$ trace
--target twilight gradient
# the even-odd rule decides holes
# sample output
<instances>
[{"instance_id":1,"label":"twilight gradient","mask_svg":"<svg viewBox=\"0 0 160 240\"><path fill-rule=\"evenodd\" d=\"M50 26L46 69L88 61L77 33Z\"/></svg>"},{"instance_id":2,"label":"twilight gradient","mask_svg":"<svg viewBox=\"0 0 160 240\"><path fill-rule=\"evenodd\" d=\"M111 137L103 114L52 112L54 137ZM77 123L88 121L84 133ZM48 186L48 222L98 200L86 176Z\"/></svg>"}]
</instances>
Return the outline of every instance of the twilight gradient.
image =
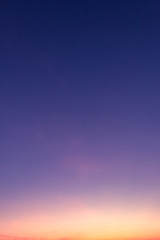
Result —
<instances>
[{"instance_id":1,"label":"twilight gradient","mask_svg":"<svg viewBox=\"0 0 160 240\"><path fill-rule=\"evenodd\" d=\"M0 104L1 108L0 129L0 240L39 240L51 239L55 240L118 239L160 239L160 139L160 72L159 67L160 45L160 2L156 0L99 0L26 0L8 0L1 3L1 72Z\"/></svg>"}]
</instances>

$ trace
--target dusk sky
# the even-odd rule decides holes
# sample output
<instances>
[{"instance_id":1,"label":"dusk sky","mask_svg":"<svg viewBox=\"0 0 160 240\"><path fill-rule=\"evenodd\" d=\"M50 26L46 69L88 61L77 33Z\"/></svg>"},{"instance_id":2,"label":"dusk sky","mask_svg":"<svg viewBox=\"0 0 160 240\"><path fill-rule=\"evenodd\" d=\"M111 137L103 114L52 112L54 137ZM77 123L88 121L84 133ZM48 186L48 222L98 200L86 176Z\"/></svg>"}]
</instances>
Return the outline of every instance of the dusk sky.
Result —
<instances>
[{"instance_id":1,"label":"dusk sky","mask_svg":"<svg viewBox=\"0 0 160 240\"><path fill-rule=\"evenodd\" d=\"M160 0L1 0L0 7L0 121L0 240L89 240L160 239Z\"/></svg>"}]
</instances>

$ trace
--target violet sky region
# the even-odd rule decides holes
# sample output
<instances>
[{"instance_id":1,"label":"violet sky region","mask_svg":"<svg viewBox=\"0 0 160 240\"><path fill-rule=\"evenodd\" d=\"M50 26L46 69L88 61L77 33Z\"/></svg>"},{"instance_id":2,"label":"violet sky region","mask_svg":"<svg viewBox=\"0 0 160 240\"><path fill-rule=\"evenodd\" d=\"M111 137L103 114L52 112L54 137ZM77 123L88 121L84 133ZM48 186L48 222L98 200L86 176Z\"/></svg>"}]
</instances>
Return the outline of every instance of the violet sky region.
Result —
<instances>
[{"instance_id":1,"label":"violet sky region","mask_svg":"<svg viewBox=\"0 0 160 240\"><path fill-rule=\"evenodd\" d=\"M0 107L1 111L0 126L0 240L132 240L151 240L160 239L160 86L160 1L155 0L8 0L0 2L0 40L1 44L0 71Z\"/></svg>"}]
</instances>

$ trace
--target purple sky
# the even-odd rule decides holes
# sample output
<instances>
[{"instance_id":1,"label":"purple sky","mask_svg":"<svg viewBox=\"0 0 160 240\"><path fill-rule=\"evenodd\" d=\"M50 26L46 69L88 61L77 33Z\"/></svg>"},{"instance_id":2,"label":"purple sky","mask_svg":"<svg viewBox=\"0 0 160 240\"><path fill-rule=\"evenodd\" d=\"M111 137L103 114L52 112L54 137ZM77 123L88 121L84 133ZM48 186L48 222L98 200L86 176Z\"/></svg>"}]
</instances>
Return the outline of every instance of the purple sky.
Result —
<instances>
[{"instance_id":1,"label":"purple sky","mask_svg":"<svg viewBox=\"0 0 160 240\"><path fill-rule=\"evenodd\" d=\"M0 233L13 235L14 224L9 225L10 220L14 220L20 216L24 218L26 212L34 210L38 212L52 206L54 212L56 208L71 209L67 202L83 206L89 206L94 210L107 204L111 209L118 205L118 209L128 206L128 212L134 209L145 209L159 214L155 221L150 221L160 227L160 147L160 70L159 66L160 46L160 1L136 0L132 1L126 0L83 0L79 1L67 0L26 0L9 0L1 2L1 41L0 76L1 80L0 95L0 106L1 110L0 129ZM14 233L20 236L26 233L19 224L19 231ZM42 235L51 228L44 228ZM64 234L69 234L65 229Z\"/></svg>"}]
</instances>

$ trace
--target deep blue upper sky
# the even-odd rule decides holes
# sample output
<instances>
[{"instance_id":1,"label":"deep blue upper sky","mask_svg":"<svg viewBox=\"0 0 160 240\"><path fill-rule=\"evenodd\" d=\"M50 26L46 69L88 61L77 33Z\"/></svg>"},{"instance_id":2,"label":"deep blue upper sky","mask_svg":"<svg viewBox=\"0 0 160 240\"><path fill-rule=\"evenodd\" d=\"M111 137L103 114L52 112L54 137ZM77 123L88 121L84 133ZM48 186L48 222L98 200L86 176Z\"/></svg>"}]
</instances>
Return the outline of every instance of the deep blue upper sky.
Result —
<instances>
[{"instance_id":1,"label":"deep blue upper sky","mask_svg":"<svg viewBox=\"0 0 160 240\"><path fill-rule=\"evenodd\" d=\"M159 30L160 24L159 15L160 5L159 1L88 1L48 1L38 0L32 1L29 0L25 1L3 1L1 9L1 44L2 48L1 55L2 82L1 95L5 103L11 102L19 107L22 105L25 110L30 112L30 102L34 111L40 105L42 110L46 108L46 102L49 109L54 103L55 111L69 111L74 112L76 107L78 112L87 108L100 111L99 107L104 104L102 98L106 99L115 96L120 98L120 103L124 100L130 101L134 98L137 98L137 108L143 97L147 100L151 97L150 101L145 103L148 105L153 101L159 84L159 65L158 61L160 52L160 35ZM92 99L92 104L89 99ZM115 103L116 99L112 101Z\"/></svg>"},{"instance_id":2,"label":"deep blue upper sky","mask_svg":"<svg viewBox=\"0 0 160 240\"><path fill-rule=\"evenodd\" d=\"M54 178L64 175L64 182L66 172L61 167L66 154L70 154L73 142L80 141L76 150L76 154L102 159L102 163L106 161L105 155L109 154L111 160L118 159L117 167L123 164L132 166L134 176L136 167L140 170L135 179L141 179L144 165L146 165L146 169L154 169L150 176L158 184L158 159L160 154L158 146L160 133L159 123L160 117L160 70L159 66L160 46L160 1L156 0L151 1L145 0L78 0L9 0L1 2L1 58L0 74L1 79L0 96L1 115L0 122L2 143L1 148L2 159L0 163L1 186L5 194L25 186L32 186L52 176L51 167L58 169ZM52 142L52 152L47 146ZM41 177L43 169L45 178ZM125 176L123 169L120 175ZM126 179L133 175L127 174ZM129 179L133 183L134 179ZM37 179L35 176L36 168Z\"/></svg>"}]
</instances>

